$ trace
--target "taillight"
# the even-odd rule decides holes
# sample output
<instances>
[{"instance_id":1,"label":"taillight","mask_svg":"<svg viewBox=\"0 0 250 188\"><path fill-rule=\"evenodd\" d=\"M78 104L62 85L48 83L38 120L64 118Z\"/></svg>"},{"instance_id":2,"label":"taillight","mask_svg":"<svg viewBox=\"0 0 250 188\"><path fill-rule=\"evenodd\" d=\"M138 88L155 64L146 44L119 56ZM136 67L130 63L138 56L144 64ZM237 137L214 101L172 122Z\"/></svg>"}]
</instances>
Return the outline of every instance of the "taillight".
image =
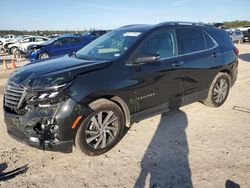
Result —
<instances>
[{"instance_id":1,"label":"taillight","mask_svg":"<svg viewBox=\"0 0 250 188\"><path fill-rule=\"evenodd\" d=\"M239 55L239 49L235 47L234 50L234 52L237 54L235 55Z\"/></svg>"}]
</instances>

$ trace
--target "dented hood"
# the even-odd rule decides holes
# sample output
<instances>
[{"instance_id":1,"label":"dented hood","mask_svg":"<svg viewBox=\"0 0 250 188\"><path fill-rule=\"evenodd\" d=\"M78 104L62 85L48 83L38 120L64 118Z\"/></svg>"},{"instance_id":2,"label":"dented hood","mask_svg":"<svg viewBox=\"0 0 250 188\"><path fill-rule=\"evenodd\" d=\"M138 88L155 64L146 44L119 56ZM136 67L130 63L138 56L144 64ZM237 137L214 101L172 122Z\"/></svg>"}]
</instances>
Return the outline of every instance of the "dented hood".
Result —
<instances>
[{"instance_id":1,"label":"dented hood","mask_svg":"<svg viewBox=\"0 0 250 188\"><path fill-rule=\"evenodd\" d=\"M48 87L58 85L69 82L74 79L77 75L89 72L96 70L101 69L107 66L111 63L110 61L96 60L88 60L80 59L66 55L62 57L58 58L40 61L28 64L16 70L10 77L9 81L23 86L28 88L33 87Z\"/></svg>"}]
</instances>

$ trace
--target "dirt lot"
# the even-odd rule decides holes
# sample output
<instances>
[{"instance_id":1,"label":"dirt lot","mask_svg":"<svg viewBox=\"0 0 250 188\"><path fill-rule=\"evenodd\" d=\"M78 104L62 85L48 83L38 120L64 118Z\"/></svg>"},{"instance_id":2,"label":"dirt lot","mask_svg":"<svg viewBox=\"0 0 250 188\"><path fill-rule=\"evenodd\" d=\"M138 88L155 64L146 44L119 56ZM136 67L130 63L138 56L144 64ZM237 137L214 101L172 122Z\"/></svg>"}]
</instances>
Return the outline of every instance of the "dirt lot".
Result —
<instances>
[{"instance_id":1,"label":"dirt lot","mask_svg":"<svg viewBox=\"0 0 250 188\"><path fill-rule=\"evenodd\" d=\"M99 157L89 157L76 152L69 154L65 154L38 150L17 142L7 135L5 125L3 121L2 103L3 87L5 81L9 73L0 69L0 164L5 162L9 165L7 171L26 164L30 165L27 173L17 176L14 178L0 183L0 187L97 187L181 187L218 188L229 187L233 184L237 184L244 188L250 187L250 66L250 44L243 44L238 46L241 51L239 69L239 75L236 84L232 89L227 102L221 107L217 109L207 107L199 103L196 103L182 108L178 111L156 116L145 120L133 125L123 139L113 150ZM236 106L246 108L245 110L239 111L233 108Z\"/></svg>"}]
</instances>

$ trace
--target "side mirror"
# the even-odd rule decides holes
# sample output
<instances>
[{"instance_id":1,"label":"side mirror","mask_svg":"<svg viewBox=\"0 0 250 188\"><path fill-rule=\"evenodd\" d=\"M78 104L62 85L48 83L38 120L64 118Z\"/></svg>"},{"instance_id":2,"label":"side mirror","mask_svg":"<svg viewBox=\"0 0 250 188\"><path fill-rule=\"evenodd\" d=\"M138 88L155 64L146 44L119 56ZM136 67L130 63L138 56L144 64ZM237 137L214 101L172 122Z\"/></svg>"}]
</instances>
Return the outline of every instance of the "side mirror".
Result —
<instances>
[{"instance_id":1,"label":"side mirror","mask_svg":"<svg viewBox=\"0 0 250 188\"><path fill-rule=\"evenodd\" d=\"M157 54L158 55L143 55L138 57L131 61L131 63L135 65L149 63L154 63L159 62L160 58L161 57Z\"/></svg>"}]
</instances>

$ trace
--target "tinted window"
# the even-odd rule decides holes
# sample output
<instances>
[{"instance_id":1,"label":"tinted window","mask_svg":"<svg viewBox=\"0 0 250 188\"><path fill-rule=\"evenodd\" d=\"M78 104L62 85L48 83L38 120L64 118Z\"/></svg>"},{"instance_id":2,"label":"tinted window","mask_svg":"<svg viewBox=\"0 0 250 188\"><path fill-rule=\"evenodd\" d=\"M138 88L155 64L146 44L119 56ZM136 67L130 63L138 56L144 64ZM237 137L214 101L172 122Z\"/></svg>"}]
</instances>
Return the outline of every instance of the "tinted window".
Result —
<instances>
[{"instance_id":1,"label":"tinted window","mask_svg":"<svg viewBox=\"0 0 250 188\"><path fill-rule=\"evenodd\" d=\"M70 43L70 38L61 38L59 39L53 43L59 46L64 45L66 45Z\"/></svg>"},{"instance_id":2,"label":"tinted window","mask_svg":"<svg viewBox=\"0 0 250 188\"><path fill-rule=\"evenodd\" d=\"M81 39L79 38L69 38L69 44L80 43L81 41Z\"/></svg>"},{"instance_id":3,"label":"tinted window","mask_svg":"<svg viewBox=\"0 0 250 188\"><path fill-rule=\"evenodd\" d=\"M175 30L173 29L163 29L165 30L158 31L152 34L148 37L145 40L138 49L136 53L136 56L143 55L159 55L161 59L162 58L165 58L177 55L177 50Z\"/></svg>"},{"instance_id":4,"label":"tinted window","mask_svg":"<svg viewBox=\"0 0 250 188\"><path fill-rule=\"evenodd\" d=\"M186 53L190 53L200 51L205 49L205 43L203 33L203 31L199 29L184 28L180 29L180 30L182 37L183 45L185 54Z\"/></svg>"},{"instance_id":5,"label":"tinted window","mask_svg":"<svg viewBox=\"0 0 250 188\"><path fill-rule=\"evenodd\" d=\"M221 29L207 28L206 31L224 50L230 50L234 48L234 45L232 41L226 32L227 31L225 31Z\"/></svg>"},{"instance_id":6,"label":"tinted window","mask_svg":"<svg viewBox=\"0 0 250 188\"><path fill-rule=\"evenodd\" d=\"M216 43L205 31L204 34L206 46L207 49L213 48L216 44Z\"/></svg>"}]
</instances>

